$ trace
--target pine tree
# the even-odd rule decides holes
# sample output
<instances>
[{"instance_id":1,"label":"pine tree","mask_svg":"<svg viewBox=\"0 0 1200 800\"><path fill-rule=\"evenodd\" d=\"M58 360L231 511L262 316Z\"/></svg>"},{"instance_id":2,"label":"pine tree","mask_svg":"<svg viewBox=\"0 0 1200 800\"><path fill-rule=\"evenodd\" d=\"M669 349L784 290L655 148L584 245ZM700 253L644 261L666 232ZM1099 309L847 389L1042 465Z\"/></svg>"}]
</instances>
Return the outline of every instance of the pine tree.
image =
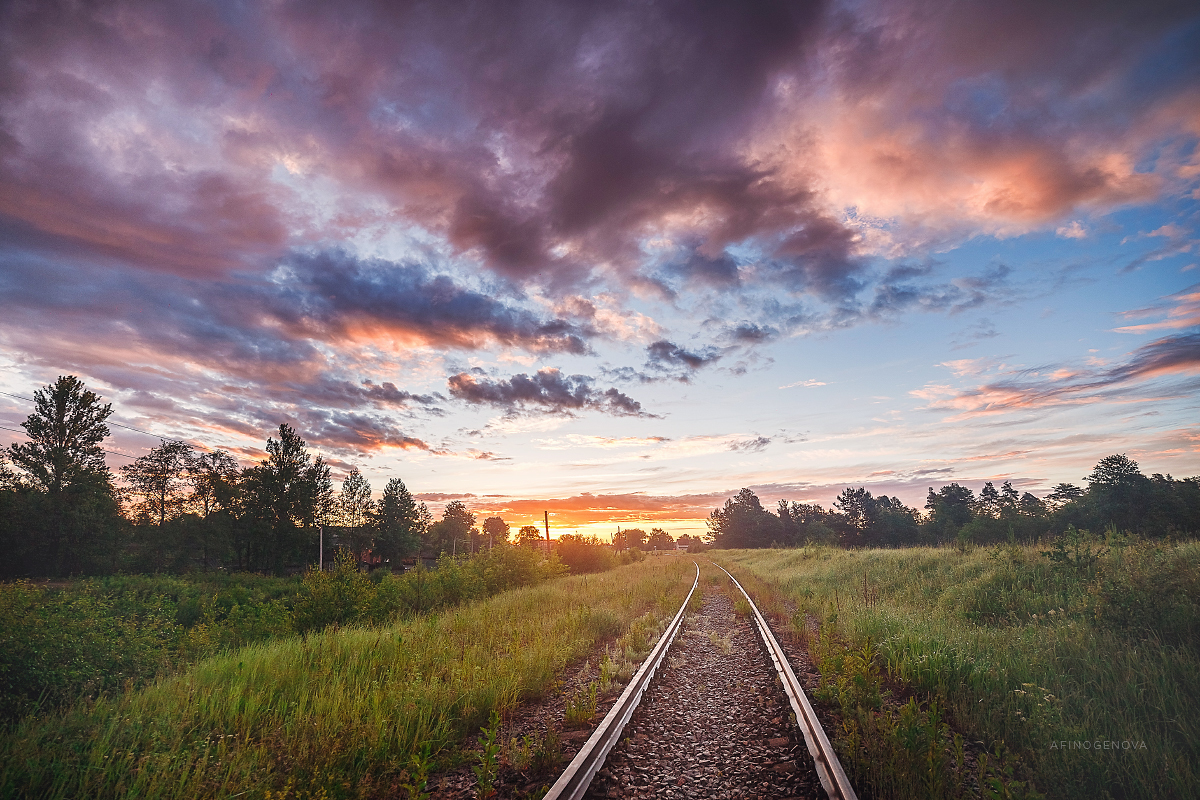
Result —
<instances>
[{"instance_id":1,"label":"pine tree","mask_svg":"<svg viewBox=\"0 0 1200 800\"><path fill-rule=\"evenodd\" d=\"M374 534L374 550L384 561L397 565L400 559L417 552L430 524L430 515L425 505L417 503L401 479L393 478L388 483L372 517L372 526Z\"/></svg>"},{"instance_id":2,"label":"pine tree","mask_svg":"<svg viewBox=\"0 0 1200 800\"><path fill-rule=\"evenodd\" d=\"M110 432L105 422L113 410L74 376L63 376L53 385L34 392L35 409L23 424L30 441L9 445L8 458L23 473L22 483L31 489L23 508L25 541L20 543L17 555L22 557L27 569L57 575L115 567L116 548L114 538L119 528L119 508L101 444Z\"/></svg>"}]
</instances>

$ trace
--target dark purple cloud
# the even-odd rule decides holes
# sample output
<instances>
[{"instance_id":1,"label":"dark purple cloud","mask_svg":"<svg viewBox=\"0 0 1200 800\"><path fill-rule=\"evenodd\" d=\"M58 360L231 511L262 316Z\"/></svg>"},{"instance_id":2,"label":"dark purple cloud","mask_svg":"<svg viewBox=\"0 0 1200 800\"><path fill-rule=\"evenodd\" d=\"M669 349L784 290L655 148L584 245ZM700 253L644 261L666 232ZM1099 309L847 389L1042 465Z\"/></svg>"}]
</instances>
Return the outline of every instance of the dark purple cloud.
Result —
<instances>
[{"instance_id":1,"label":"dark purple cloud","mask_svg":"<svg viewBox=\"0 0 1200 800\"><path fill-rule=\"evenodd\" d=\"M474 404L486 404L512 410L534 407L553 413L569 413L579 410L595 410L619 416L650 416L642 410L640 403L614 388L602 390L593 387L594 378L582 375L564 376L558 369L546 368L531 376L523 373L504 380L495 381L465 372L449 377L449 390L452 396Z\"/></svg>"},{"instance_id":2,"label":"dark purple cloud","mask_svg":"<svg viewBox=\"0 0 1200 800\"><path fill-rule=\"evenodd\" d=\"M720 358L719 352L714 348L706 348L699 352L689 351L667 340L660 340L653 343L646 348L649 365L655 367L672 368L684 367L692 371L712 363Z\"/></svg>"},{"instance_id":3,"label":"dark purple cloud","mask_svg":"<svg viewBox=\"0 0 1200 800\"><path fill-rule=\"evenodd\" d=\"M470 350L490 346L509 346L535 352L585 353L594 331L560 319L541 317L522 307L516 297L508 300L463 285L423 264L354 259L341 251L290 255L272 274L219 281L197 281L123 273L98 267L75 269L0 247L0 285L12 306L8 321L13 327L34 326L47 313L63 319L59 326L78 335L144 346L173 357L185 357L232 374L263 377L274 371L301 367L312 390L337 404L354 399L379 403L433 402L429 397L399 394L385 386L359 386L349 393L343 383L312 385L311 367L323 359L316 344L335 345L383 333L409 343Z\"/></svg>"},{"instance_id":4,"label":"dark purple cloud","mask_svg":"<svg viewBox=\"0 0 1200 800\"><path fill-rule=\"evenodd\" d=\"M645 365L646 372L637 375L644 382L666 379L688 382L696 371L717 361L723 356L718 348L709 346L695 350L687 350L667 340L658 340L646 347L647 359Z\"/></svg>"},{"instance_id":5,"label":"dark purple cloud","mask_svg":"<svg viewBox=\"0 0 1200 800\"><path fill-rule=\"evenodd\" d=\"M543 319L513 303L496 299L495 294L466 288L447 275L437 274L422 264L357 259L342 251L326 251L310 255L296 255L284 262L286 270L279 280L277 294L269 300L270 312L295 330L322 340L350 335L356 325L378 326L430 344L471 349L491 345L513 346L536 352L586 353L585 339L594 332L561 319Z\"/></svg>"},{"instance_id":6,"label":"dark purple cloud","mask_svg":"<svg viewBox=\"0 0 1200 800\"><path fill-rule=\"evenodd\" d=\"M776 339L779 335L779 330L770 325L760 325L749 322L743 322L734 326L728 327L724 332L724 336L734 344L747 345L762 344Z\"/></svg>"}]
</instances>

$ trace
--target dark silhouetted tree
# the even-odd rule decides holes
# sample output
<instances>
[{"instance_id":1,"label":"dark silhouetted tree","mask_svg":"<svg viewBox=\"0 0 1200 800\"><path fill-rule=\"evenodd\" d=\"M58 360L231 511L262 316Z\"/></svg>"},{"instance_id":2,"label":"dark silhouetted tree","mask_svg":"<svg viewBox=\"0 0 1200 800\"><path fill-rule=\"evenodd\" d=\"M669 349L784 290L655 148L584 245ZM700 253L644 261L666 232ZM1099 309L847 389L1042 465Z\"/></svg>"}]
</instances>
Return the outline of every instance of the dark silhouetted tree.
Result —
<instances>
[{"instance_id":1,"label":"dark silhouetted tree","mask_svg":"<svg viewBox=\"0 0 1200 800\"><path fill-rule=\"evenodd\" d=\"M541 530L535 526L531 525L527 525L520 528L517 535L516 543L521 546L536 547L545 541Z\"/></svg>"},{"instance_id":2,"label":"dark silhouetted tree","mask_svg":"<svg viewBox=\"0 0 1200 800\"><path fill-rule=\"evenodd\" d=\"M140 543L140 555L134 562L139 568L156 571L171 567L178 569L186 566L187 556L184 532L188 526L177 523L189 509L192 498L192 487L188 479L188 468L193 456L193 448L189 443L162 439L160 445L130 464L121 467L120 472L126 485L123 494L129 499L129 510L136 524L135 534Z\"/></svg>"},{"instance_id":3,"label":"dark silhouetted tree","mask_svg":"<svg viewBox=\"0 0 1200 800\"><path fill-rule=\"evenodd\" d=\"M646 543L651 549L664 550L673 550L675 545L675 541L673 537L663 529L659 528L652 528Z\"/></svg>"},{"instance_id":4,"label":"dark silhouetted tree","mask_svg":"<svg viewBox=\"0 0 1200 800\"><path fill-rule=\"evenodd\" d=\"M507 544L509 538L510 530L509 525L500 517L494 516L486 519L483 524L483 533L487 541L488 547L491 548L498 544Z\"/></svg>"},{"instance_id":5,"label":"dark silhouetted tree","mask_svg":"<svg viewBox=\"0 0 1200 800\"><path fill-rule=\"evenodd\" d=\"M120 472L127 485L126 494L131 498L130 510L139 522L156 526L161 529L167 521L180 517L187 511L193 495L192 486L188 479L188 468L192 461L193 449L189 443L162 439L158 447L153 448L149 453L120 468Z\"/></svg>"},{"instance_id":6,"label":"dark silhouetted tree","mask_svg":"<svg viewBox=\"0 0 1200 800\"><path fill-rule=\"evenodd\" d=\"M1149 509L1152 493L1151 481L1141 473L1137 463L1123 454L1115 454L1103 458L1085 479L1089 484L1087 498L1097 513L1102 524L1111 524L1121 530L1140 531L1147 526L1146 513Z\"/></svg>"},{"instance_id":7,"label":"dark silhouetted tree","mask_svg":"<svg viewBox=\"0 0 1200 800\"><path fill-rule=\"evenodd\" d=\"M627 528L618 532L617 537L621 543L619 549L627 549L631 548L646 549L646 545L647 535L645 531L639 528Z\"/></svg>"},{"instance_id":8,"label":"dark silhouetted tree","mask_svg":"<svg viewBox=\"0 0 1200 800\"><path fill-rule=\"evenodd\" d=\"M374 550L385 562L395 565L402 559L418 552L430 526L431 518L428 510L424 504L418 504L401 479L393 478L388 483L373 516Z\"/></svg>"},{"instance_id":9,"label":"dark silhouetted tree","mask_svg":"<svg viewBox=\"0 0 1200 800\"><path fill-rule=\"evenodd\" d=\"M330 470L320 455L314 459L307 453L304 440L289 425L281 424L279 430L279 439L268 439L266 447L269 457L246 471L246 493L252 509L266 524L270 532L264 559L276 573L281 573L287 561L298 560L304 563L316 560L316 524L331 513L333 497Z\"/></svg>"},{"instance_id":10,"label":"dark silhouetted tree","mask_svg":"<svg viewBox=\"0 0 1200 800\"><path fill-rule=\"evenodd\" d=\"M781 534L779 519L764 509L756 495L749 489L743 488L734 499L727 500L723 508L714 510L707 521L710 537L715 547L722 548L744 548L765 547L778 540Z\"/></svg>"},{"instance_id":11,"label":"dark silhouetted tree","mask_svg":"<svg viewBox=\"0 0 1200 800\"><path fill-rule=\"evenodd\" d=\"M355 466L344 480L341 490L337 498L335 516L339 530L339 542L349 548L360 565L364 553L371 548L374 532L370 524L376 509L369 482Z\"/></svg>"},{"instance_id":12,"label":"dark silhouetted tree","mask_svg":"<svg viewBox=\"0 0 1200 800\"><path fill-rule=\"evenodd\" d=\"M426 542L431 554L472 552L477 545L478 531L475 525L476 519L463 502L455 500L447 504L444 510L442 519L431 526Z\"/></svg>"},{"instance_id":13,"label":"dark silhouetted tree","mask_svg":"<svg viewBox=\"0 0 1200 800\"><path fill-rule=\"evenodd\" d=\"M999 517L1001 508L1001 496L990 480L983 485L976 503L975 515L994 519Z\"/></svg>"},{"instance_id":14,"label":"dark silhouetted tree","mask_svg":"<svg viewBox=\"0 0 1200 800\"><path fill-rule=\"evenodd\" d=\"M10 551L6 557L25 556L25 568L57 575L115 567L116 539L120 527L119 509L101 443L110 433L105 422L113 410L74 376L65 376L34 394L35 409L22 425L30 441L9 445L8 458L23 474L22 483L28 490L23 499L26 541L19 542L17 552Z\"/></svg>"},{"instance_id":15,"label":"dark silhouetted tree","mask_svg":"<svg viewBox=\"0 0 1200 800\"><path fill-rule=\"evenodd\" d=\"M194 454L187 465L187 479L191 489L191 506L200 519L194 541L203 568L206 572L214 561L225 561L232 539L234 520L233 513L240 488L240 469L236 460L227 452L220 450L207 452Z\"/></svg>"},{"instance_id":16,"label":"dark silhouetted tree","mask_svg":"<svg viewBox=\"0 0 1200 800\"><path fill-rule=\"evenodd\" d=\"M1056 510L1069 503L1079 500L1085 495L1085 491L1081 488L1072 484L1066 483L1058 483L1049 494L1044 498L1052 510Z\"/></svg>"},{"instance_id":17,"label":"dark silhouetted tree","mask_svg":"<svg viewBox=\"0 0 1200 800\"><path fill-rule=\"evenodd\" d=\"M930 487L925 508L929 512L925 522L925 537L932 542L941 542L952 541L963 527L973 520L976 503L973 491L954 482L944 486L936 493Z\"/></svg>"}]
</instances>

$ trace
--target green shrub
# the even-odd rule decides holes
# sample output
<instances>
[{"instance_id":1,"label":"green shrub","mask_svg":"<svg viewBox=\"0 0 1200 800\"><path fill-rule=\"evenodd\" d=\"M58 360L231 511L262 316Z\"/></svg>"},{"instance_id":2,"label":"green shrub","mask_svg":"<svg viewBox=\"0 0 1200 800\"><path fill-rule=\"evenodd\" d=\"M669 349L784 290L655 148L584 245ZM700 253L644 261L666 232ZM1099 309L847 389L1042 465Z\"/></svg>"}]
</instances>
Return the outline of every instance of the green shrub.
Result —
<instances>
[{"instance_id":1,"label":"green shrub","mask_svg":"<svg viewBox=\"0 0 1200 800\"><path fill-rule=\"evenodd\" d=\"M595 536L590 537L569 534L561 536L557 541L556 553L572 574L596 573L611 569L617 565L617 559L610 547L604 544Z\"/></svg>"},{"instance_id":2,"label":"green shrub","mask_svg":"<svg viewBox=\"0 0 1200 800\"><path fill-rule=\"evenodd\" d=\"M321 571L313 567L305 574L302 591L294 606L295 627L298 632L305 633L335 624L340 625L351 624L363 621L374 600L376 586L365 573L359 572L357 559L346 550L338 552L333 571Z\"/></svg>"},{"instance_id":3,"label":"green shrub","mask_svg":"<svg viewBox=\"0 0 1200 800\"><path fill-rule=\"evenodd\" d=\"M170 651L180 640L184 630L174 621L175 607L162 596L147 597L136 613L124 613L119 603L87 586L82 591L63 593L37 588L24 581L11 584L0 584L0 718L11 720L40 707L46 707L146 682L170 664Z\"/></svg>"},{"instance_id":4,"label":"green shrub","mask_svg":"<svg viewBox=\"0 0 1200 800\"><path fill-rule=\"evenodd\" d=\"M1194 546L1168 549L1160 543L1140 542L1127 547L1115 548L1112 556L1099 565L1097 578L1089 588L1088 605L1097 625L1137 638L1154 637L1163 643L1200 649L1200 548Z\"/></svg>"}]
</instances>

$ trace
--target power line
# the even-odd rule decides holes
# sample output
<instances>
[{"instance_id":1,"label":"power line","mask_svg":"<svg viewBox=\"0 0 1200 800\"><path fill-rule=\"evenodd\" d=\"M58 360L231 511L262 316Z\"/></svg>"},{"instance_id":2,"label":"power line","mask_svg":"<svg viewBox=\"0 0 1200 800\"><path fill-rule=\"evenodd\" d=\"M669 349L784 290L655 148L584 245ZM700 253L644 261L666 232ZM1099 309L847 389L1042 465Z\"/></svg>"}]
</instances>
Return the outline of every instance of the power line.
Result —
<instances>
[{"instance_id":1,"label":"power line","mask_svg":"<svg viewBox=\"0 0 1200 800\"><path fill-rule=\"evenodd\" d=\"M137 457L115 451L101 449L101 452L108 454L124 457L133 460L137 460ZM0 426L0 430L5 430L23 434L28 432L22 430L15 429L3 426Z\"/></svg>"},{"instance_id":2,"label":"power line","mask_svg":"<svg viewBox=\"0 0 1200 800\"><path fill-rule=\"evenodd\" d=\"M107 421L105 424L133 431L159 439L166 438L143 430L113 422ZM24 400L31 402L37 402L31 398L0 391L0 395L11 397Z\"/></svg>"}]
</instances>

